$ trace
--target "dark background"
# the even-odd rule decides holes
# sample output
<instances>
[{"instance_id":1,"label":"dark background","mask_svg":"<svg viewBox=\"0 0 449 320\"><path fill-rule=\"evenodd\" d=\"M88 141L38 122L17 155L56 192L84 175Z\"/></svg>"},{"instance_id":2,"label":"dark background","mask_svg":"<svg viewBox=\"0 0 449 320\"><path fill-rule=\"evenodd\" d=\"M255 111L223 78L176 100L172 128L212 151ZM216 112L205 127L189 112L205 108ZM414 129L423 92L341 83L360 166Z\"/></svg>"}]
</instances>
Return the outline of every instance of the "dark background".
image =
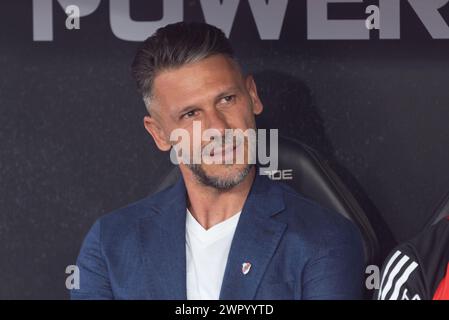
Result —
<instances>
[{"instance_id":1,"label":"dark background","mask_svg":"<svg viewBox=\"0 0 449 320\"><path fill-rule=\"evenodd\" d=\"M65 266L75 263L79 248L88 229L99 216L143 197L156 188L164 171L170 167L168 156L159 152L143 127L142 119L146 111L128 71L138 43L119 40L111 32L109 20L109 1L103 0L95 13L81 19L81 31L66 30L64 26L66 17L59 5L54 5L54 42L33 42L31 0L11 1L0 2L0 285L0 299L63 299L69 297L65 285ZM370 41L318 41L306 40L306 1L290 1L279 41L261 41L247 0L242 0L230 36L241 62L248 71L253 72L267 112L259 122L280 129L281 134L300 139L315 148L328 159L368 213L379 234L385 254L396 243L387 237L391 231L395 241L404 241L420 231L429 221L434 207L449 187L449 139L448 40L433 40L409 5L403 1L401 9L401 40L379 40L375 30ZM152 20L161 18L161 1L134 0L132 7L133 19ZM376 1L365 1L364 4L339 5L341 9L329 8L333 18L364 18L364 7ZM184 20L204 21L199 1L185 0ZM448 20L449 10L447 6L440 11Z\"/></svg>"}]
</instances>

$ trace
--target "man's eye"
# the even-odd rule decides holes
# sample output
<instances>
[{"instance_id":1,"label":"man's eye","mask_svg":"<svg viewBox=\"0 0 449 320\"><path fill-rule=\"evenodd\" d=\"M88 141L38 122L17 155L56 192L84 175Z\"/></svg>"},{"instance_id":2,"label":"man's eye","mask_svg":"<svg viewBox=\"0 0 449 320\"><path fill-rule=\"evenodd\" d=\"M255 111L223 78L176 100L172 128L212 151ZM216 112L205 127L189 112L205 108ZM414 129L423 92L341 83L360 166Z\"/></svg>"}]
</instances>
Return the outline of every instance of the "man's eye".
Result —
<instances>
[{"instance_id":1,"label":"man's eye","mask_svg":"<svg viewBox=\"0 0 449 320\"><path fill-rule=\"evenodd\" d=\"M222 102L225 103L229 103L234 101L236 97L235 95L228 95L230 96L226 96L222 98Z\"/></svg>"},{"instance_id":2,"label":"man's eye","mask_svg":"<svg viewBox=\"0 0 449 320\"><path fill-rule=\"evenodd\" d=\"M186 118L190 118L196 115L196 111L195 110L191 110L193 111L190 111L182 115L184 116L181 117Z\"/></svg>"}]
</instances>

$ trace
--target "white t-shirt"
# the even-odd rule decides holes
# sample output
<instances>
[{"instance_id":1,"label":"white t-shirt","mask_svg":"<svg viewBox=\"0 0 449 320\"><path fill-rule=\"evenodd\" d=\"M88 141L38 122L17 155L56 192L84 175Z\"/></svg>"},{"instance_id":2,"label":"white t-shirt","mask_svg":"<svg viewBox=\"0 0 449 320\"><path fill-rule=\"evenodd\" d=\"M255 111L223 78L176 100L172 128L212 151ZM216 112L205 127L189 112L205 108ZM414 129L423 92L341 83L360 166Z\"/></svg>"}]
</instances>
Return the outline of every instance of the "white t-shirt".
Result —
<instances>
[{"instance_id":1,"label":"white t-shirt","mask_svg":"<svg viewBox=\"0 0 449 320\"><path fill-rule=\"evenodd\" d=\"M186 225L186 242L187 300L218 300L230 248L231 244L240 215L241 211L224 221L206 230L201 225L192 215L187 208Z\"/></svg>"}]
</instances>

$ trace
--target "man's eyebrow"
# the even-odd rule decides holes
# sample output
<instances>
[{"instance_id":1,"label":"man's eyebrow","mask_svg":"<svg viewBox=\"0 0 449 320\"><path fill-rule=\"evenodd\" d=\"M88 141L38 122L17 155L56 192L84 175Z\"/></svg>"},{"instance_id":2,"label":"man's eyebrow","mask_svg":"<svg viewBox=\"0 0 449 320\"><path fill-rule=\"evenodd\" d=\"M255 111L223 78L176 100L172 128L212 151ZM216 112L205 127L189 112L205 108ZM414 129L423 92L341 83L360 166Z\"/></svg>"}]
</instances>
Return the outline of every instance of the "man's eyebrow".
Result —
<instances>
[{"instance_id":1,"label":"man's eyebrow","mask_svg":"<svg viewBox=\"0 0 449 320\"><path fill-rule=\"evenodd\" d=\"M240 88L237 86L234 86L227 88L221 92L221 93L216 96L215 100L218 100L230 94L230 93L240 91Z\"/></svg>"},{"instance_id":2,"label":"man's eyebrow","mask_svg":"<svg viewBox=\"0 0 449 320\"><path fill-rule=\"evenodd\" d=\"M198 108L197 106L193 105L188 105L190 106L186 106L181 109L182 110L175 112L180 115L181 115L188 112Z\"/></svg>"},{"instance_id":3,"label":"man's eyebrow","mask_svg":"<svg viewBox=\"0 0 449 320\"><path fill-rule=\"evenodd\" d=\"M228 95L233 92L240 91L240 88L237 86L232 86L228 88L227 88L219 93L215 98L215 102ZM176 114L181 115L188 112L198 108L198 106L194 105L190 105L183 107L178 111L177 110Z\"/></svg>"}]
</instances>

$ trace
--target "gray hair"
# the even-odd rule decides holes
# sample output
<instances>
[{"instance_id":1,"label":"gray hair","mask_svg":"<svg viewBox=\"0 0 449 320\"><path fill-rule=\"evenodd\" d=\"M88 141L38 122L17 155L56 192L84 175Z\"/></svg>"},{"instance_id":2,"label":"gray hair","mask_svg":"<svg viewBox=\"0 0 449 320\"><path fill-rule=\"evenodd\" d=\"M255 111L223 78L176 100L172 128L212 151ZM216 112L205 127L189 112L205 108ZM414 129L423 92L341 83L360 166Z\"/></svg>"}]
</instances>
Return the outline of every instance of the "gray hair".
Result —
<instances>
[{"instance_id":1,"label":"gray hair","mask_svg":"<svg viewBox=\"0 0 449 320\"><path fill-rule=\"evenodd\" d=\"M177 68L189 63L197 62L210 56L217 54L225 55L238 65L232 46L222 30L206 23L190 22L179 22L160 28L151 36L145 40L137 52L131 67L133 76L137 83L137 87L142 96L147 109L149 111L153 93L152 91L155 76L161 71L169 69Z\"/></svg>"}]
</instances>

